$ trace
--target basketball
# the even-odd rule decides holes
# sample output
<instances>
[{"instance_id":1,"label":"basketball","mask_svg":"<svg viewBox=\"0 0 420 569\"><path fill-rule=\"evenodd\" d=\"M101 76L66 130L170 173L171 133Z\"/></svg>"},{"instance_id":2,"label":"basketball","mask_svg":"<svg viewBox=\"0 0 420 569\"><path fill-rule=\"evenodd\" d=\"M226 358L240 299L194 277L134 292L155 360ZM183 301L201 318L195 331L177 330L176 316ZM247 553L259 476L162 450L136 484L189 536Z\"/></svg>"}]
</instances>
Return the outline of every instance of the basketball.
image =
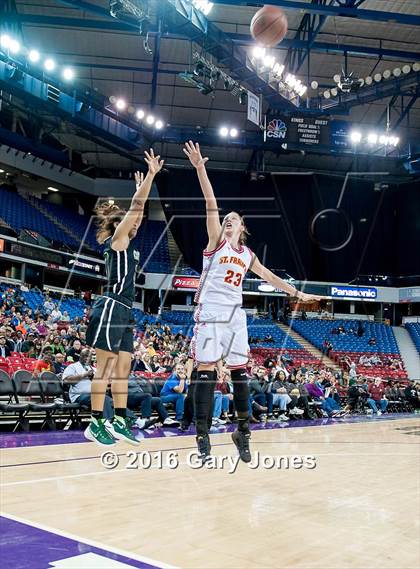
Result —
<instances>
[{"instance_id":1,"label":"basketball","mask_svg":"<svg viewBox=\"0 0 420 569\"><path fill-rule=\"evenodd\" d=\"M288 29L288 25L287 18L283 10L278 7L266 5L255 14L251 22L250 29L252 37L260 44L266 47L273 47L282 41L286 34Z\"/></svg>"}]
</instances>

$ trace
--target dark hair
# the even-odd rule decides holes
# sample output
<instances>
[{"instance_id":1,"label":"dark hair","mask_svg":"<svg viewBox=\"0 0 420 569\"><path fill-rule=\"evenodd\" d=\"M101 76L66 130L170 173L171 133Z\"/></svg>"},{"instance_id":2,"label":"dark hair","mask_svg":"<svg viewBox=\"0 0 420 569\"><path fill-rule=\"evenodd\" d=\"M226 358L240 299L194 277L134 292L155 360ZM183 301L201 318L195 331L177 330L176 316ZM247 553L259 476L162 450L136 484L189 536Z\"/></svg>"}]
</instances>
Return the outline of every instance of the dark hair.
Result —
<instances>
[{"instance_id":1,"label":"dark hair","mask_svg":"<svg viewBox=\"0 0 420 569\"><path fill-rule=\"evenodd\" d=\"M96 237L99 244L101 244L115 232L114 224L122 221L125 216L126 212L116 205L107 202L98 206L94 211L96 218L96 223L98 226Z\"/></svg>"}]
</instances>

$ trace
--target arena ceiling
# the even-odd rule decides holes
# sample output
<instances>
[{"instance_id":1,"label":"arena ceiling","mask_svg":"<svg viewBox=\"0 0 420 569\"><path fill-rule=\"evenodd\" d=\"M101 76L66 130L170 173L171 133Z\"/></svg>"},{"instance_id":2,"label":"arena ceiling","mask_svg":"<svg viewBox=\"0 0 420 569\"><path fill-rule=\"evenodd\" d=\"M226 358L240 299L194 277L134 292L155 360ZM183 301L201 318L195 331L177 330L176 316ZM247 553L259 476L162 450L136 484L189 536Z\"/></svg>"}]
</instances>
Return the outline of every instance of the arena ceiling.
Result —
<instances>
[{"instance_id":1,"label":"arena ceiling","mask_svg":"<svg viewBox=\"0 0 420 569\"><path fill-rule=\"evenodd\" d=\"M7 0L9 12L6 16L20 30L23 43L55 57L60 65L72 65L76 70L78 80L105 95L122 97L135 107L150 109L168 125L210 128L217 129L225 123L234 124L237 128L251 131L257 128L247 121L246 107L240 105L238 99L220 87L207 97L177 75L190 67L192 49L203 49L192 41L186 33L187 23L167 24L164 16L161 34L150 34L151 54L146 53L138 29L109 16L109 0ZM420 61L419 30L420 2L416 0L318 0L294 2L276 2L283 6L288 17L289 29L285 43L273 52L281 63L293 47L302 31L306 8L329 7L343 7L366 12L366 17L346 17L333 10L314 22L310 41L311 47L304 55L304 61L295 74L307 84L317 80L320 92L335 86L333 76L341 71L347 50L347 68L358 77L364 77ZM403 142L420 143L420 87L418 83L402 99L396 91L393 95L352 106L348 114L334 116L366 127L385 128L387 106L390 105L391 127L398 122L398 134ZM102 146L61 122L52 134L67 146L82 153L86 163L110 170L133 168L136 161ZM251 50L249 24L258 7L230 1L226 4L216 2L207 19L227 34L234 44L244 50ZM263 167L268 170L292 168L332 170L348 170L355 156L332 156L296 151L278 154L265 152ZM242 170L251 169L255 151L226 145L204 149L212 160L212 167ZM179 143L163 142L154 145L167 160L167 164L181 166L185 164ZM166 0L150 0L152 29L158 29L159 17L170 2ZM381 21L379 16L384 10L395 15L392 21ZM227 72L236 71L213 60ZM263 108L271 106L267 100Z\"/></svg>"}]
</instances>

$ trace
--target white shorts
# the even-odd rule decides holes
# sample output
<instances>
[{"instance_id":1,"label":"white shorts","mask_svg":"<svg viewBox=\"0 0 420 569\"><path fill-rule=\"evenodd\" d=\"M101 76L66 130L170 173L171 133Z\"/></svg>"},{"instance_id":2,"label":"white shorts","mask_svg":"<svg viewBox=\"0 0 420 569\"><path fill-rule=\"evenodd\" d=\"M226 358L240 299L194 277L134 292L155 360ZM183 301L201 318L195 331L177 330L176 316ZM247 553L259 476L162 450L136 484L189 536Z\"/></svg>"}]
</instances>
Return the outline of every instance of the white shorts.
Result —
<instances>
[{"instance_id":1,"label":"white shorts","mask_svg":"<svg viewBox=\"0 0 420 569\"><path fill-rule=\"evenodd\" d=\"M196 323L191 346L192 355L196 362L204 364L215 363L221 359L226 359L227 367L232 369L242 367L249 361L249 349L246 312L239 307L224 307L204 306L200 305L195 312L194 319Z\"/></svg>"}]
</instances>

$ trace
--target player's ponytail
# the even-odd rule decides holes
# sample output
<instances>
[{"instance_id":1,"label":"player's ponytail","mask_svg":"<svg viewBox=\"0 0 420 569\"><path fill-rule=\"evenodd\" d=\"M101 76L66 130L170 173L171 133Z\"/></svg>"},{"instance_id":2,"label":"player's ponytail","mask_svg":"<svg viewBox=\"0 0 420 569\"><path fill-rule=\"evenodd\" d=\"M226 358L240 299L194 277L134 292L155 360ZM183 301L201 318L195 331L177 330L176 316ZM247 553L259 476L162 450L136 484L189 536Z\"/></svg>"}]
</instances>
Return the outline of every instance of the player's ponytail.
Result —
<instances>
[{"instance_id":1,"label":"player's ponytail","mask_svg":"<svg viewBox=\"0 0 420 569\"><path fill-rule=\"evenodd\" d=\"M114 234L115 230L114 224L121 222L124 217L126 212L116 205L105 202L97 207L94 211L96 218L96 223L98 226L96 237L99 244L101 244L109 237Z\"/></svg>"}]
</instances>

